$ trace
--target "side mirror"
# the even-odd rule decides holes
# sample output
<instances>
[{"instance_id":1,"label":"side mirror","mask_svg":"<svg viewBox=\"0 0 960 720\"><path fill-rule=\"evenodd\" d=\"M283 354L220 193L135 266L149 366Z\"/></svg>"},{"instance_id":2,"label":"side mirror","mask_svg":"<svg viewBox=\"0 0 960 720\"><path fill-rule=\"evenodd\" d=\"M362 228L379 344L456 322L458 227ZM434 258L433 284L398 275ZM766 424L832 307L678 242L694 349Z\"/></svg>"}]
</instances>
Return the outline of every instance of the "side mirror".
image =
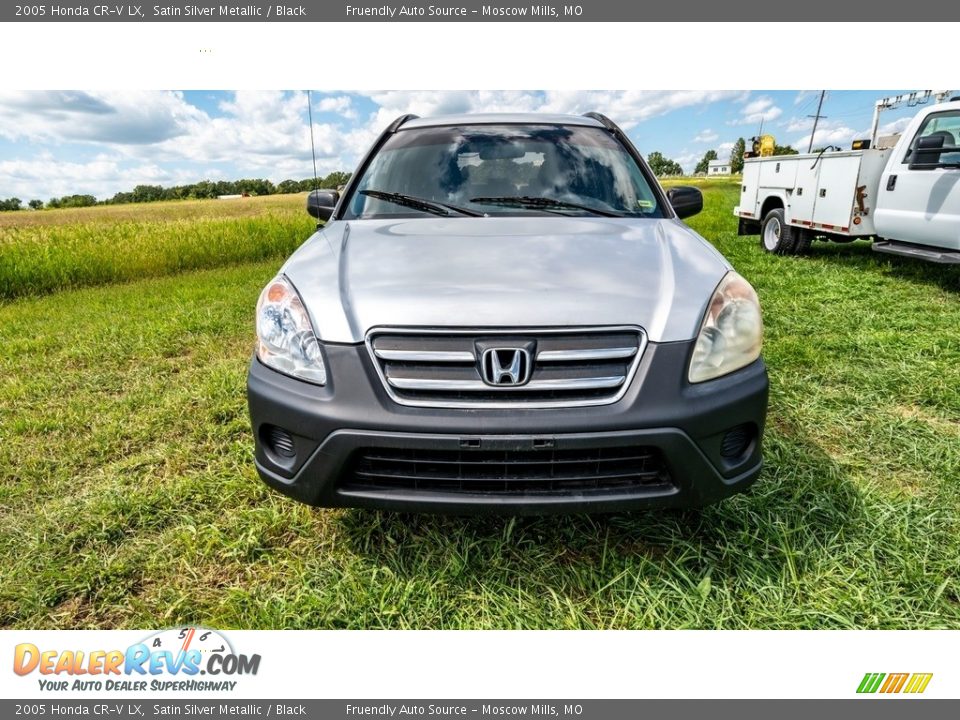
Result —
<instances>
[{"instance_id":1,"label":"side mirror","mask_svg":"<svg viewBox=\"0 0 960 720\"><path fill-rule=\"evenodd\" d=\"M312 216L317 219L325 222L329 219L338 201L340 196L338 192L333 190L314 190L309 193L307 200L307 212Z\"/></svg>"},{"instance_id":2,"label":"side mirror","mask_svg":"<svg viewBox=\"0 0 960 720\"><path fill-rule=\"evenodd\" d=\"M940 160L940 157L944 150L944 143L945 139L943 135L935 133L928 136L919 138L911 154L909 165L910 169L923 169L938 165Z\"/></svg>"},{"instance_id":3,"label":"side mirror","mask_svg":"<svg viewBox=\"0 0 960 720\"><path fill-rule=\"evenodd\" d=\"M670 203L679 218L686 218L697 214L703 210L703 197L701 191L695 187L687 186L678 186L668 189L667 196Z\"/></svg>"}]
</instances>

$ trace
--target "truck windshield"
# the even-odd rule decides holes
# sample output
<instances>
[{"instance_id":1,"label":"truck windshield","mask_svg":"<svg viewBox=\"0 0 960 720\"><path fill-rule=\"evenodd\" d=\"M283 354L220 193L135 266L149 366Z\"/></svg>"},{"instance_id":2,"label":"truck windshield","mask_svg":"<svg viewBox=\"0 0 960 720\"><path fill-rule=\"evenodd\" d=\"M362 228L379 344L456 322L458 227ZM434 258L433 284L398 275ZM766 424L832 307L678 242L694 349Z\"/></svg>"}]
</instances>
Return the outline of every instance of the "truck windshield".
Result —
<instances>
[{"instance_id":1,"label":"truck windshield","mask_svg":"<svg viewBox=\"0 0 960 720\"><path fill-rule=\"evenodd\" d=\"M427 210L387 199L386 192L429 202L452 205L492 216L518 216L535 215L665 217L657 197L636 161L607 130L590 126L481 125L405 129L392 135L363 172L345 207L344 219L419 217L427 215Z\"/></svg>"}]
</instances>

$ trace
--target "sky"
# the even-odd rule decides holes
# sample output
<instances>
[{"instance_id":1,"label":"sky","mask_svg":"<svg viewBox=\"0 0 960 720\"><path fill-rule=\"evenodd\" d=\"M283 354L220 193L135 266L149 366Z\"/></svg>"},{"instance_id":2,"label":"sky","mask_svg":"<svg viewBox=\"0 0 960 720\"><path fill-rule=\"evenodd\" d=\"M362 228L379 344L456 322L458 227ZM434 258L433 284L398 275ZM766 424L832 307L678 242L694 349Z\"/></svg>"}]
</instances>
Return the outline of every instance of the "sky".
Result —
<instances>
[{"instance_id":1,"label":"sky","mask_svg":"<svg viewBox=\"0 0 960 720\"><path fill-rule=\"evenodd\" d=\"M208 180L249 178L302 179L312 176L307 95L305 91L0 91L0 198L43 199L69 194L91 194L102 200L140 184L176 185ZM423 116L466 112L537 111L581 114L592 110L602 112L620 125L644 155L656 150L680 163L688 173L710 148L725 160L737 138L757 135L760 125L780 143L806 149L820 91L683 91L407 91L343 92L315 91L311 92L318 171L322 175L335 170L351 170L382 129L398 116L410 112ZM875 101L903 90L827 91L814 144L848 147L851 139L868 135ZM885 133L902 129L915 110L904 108L883 113L880 130Z\"/></svg>"}]
</instances>

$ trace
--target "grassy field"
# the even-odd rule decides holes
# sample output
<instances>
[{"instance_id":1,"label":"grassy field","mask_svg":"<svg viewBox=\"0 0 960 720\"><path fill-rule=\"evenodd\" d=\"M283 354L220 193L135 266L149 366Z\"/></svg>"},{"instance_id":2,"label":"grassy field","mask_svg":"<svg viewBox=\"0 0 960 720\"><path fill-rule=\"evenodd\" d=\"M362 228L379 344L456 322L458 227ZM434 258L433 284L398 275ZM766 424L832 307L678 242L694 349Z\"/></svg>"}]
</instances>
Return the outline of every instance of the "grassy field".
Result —
<instances>
[{"instance_id":1,"label":"grassy field","mask_svg":"<svg viewBox=\"0 0 960 720\"><path fill-rule=\"evenodd\" d=\"M0 213L0 297L12 297L156 276L274 257L294 249L315 225L303 210L305 195L279 196L212 201L189 201L95 207L53 211Z\"/></svg>"},{"instance_id":2,"label":"grassy field","mask_svg":"<svg viewBox=\"0 0 960 720\"><path fill-rule=\"evenodd\" d=\"M252 309L259 290L311 225L298 197L247 201L241 205L187 203L70 213L20 213L32 227L0 226L0 304L0 601L0 625L7 627L154 627L185 623L241 628L960 628L960 271L874 255L865 243L842 246L815 245L809 257L781 258L762 253L755 238L737 238L731 210L738 193L736 182L705 181L706 211L690 221L755 284L764 306L772 392L763 477L751 492L699 512L653 512L591 517L471 519L308 509L269 491L255 477L243 383L252 345ZM99 284L142 276L137 281L49 292L66 286Z\"/></svg>"}]
</instances>

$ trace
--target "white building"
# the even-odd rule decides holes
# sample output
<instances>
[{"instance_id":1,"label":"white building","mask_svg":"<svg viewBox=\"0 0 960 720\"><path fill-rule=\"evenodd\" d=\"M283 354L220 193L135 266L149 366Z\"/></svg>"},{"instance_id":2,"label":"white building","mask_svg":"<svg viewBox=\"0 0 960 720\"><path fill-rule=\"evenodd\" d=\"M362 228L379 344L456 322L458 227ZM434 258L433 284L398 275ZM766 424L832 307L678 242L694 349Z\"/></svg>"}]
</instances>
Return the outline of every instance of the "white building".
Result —
<instances>
[{"instance_id":1,"label":"white building","mask_svg":"<svg viewBox=\"0 0 960 720\"><path fill-rule=\"evenodd\" d=\"M731 167L729 161L717 160L710 160L708 164L707 176L720 175L731 175Z\"/></svg>"}]
</instances>

